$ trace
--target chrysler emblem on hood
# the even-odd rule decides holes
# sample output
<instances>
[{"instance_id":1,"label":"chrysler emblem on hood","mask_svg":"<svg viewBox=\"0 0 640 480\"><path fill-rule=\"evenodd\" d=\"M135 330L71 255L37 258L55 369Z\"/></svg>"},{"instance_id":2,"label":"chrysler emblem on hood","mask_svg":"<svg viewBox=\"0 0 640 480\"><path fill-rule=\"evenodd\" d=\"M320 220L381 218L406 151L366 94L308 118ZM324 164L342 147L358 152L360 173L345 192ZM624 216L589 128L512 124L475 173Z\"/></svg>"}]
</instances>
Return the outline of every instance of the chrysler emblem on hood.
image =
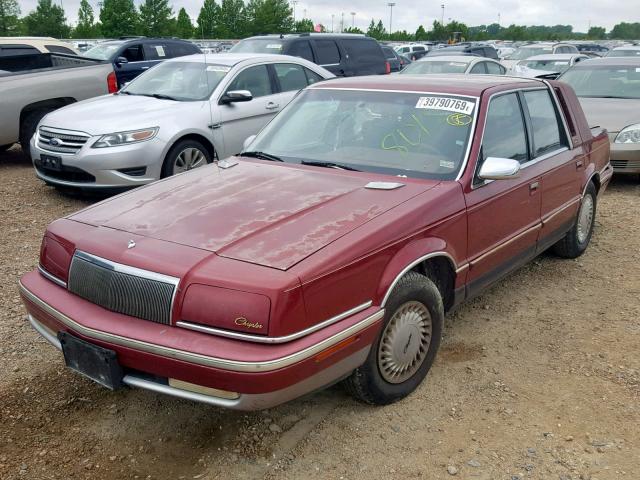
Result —
<instances>
[{"instance_id":1,"label":"chrysler emblem on hood","mask_svg":"<svg viewBox=\"0 0 640 480\"><path fill-rule=\"evenodd\" d=\"M129 249L135 248L136 244L134 240L129 240L127 247Z\"/></svg>"}]
</instances>

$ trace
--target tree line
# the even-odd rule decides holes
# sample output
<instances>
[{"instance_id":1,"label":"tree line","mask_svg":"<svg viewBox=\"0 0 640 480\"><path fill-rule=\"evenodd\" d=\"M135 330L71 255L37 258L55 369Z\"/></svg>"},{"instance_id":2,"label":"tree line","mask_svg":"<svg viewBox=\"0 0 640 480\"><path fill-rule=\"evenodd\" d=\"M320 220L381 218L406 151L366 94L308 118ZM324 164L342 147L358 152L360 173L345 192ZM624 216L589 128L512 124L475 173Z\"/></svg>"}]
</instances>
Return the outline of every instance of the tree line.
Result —
<instances>
[{"instance_id":1,"label":"tree line","mask_svg":"<svg viewBox=\"0 0 640 480\"><path fill-rule=\"evenodd\" d=\"M50 36L58 38L113 38L126 35L173 36L184 38L242 38L253 35L270 33L313 32L316 24L310 19L306 18L294 21L293 12L287 0L205 0L196 19L192 19L183 7L176 14L169 0L145 0L137 9L132 0L102 0L97 15L87 0L81 0L76 25L72 26L68 23L63 7L50 0L38 0L36 9L23 16L17 0L0 0L0 36L28 35L33 36ZM364 33L379 40L418 41L447 41L456 33L468 40L500 39L521 41L525 40L612 39L640 39L640 23L618 22L609 33L602 27L592 26L587 33L574 32L572 25L534 26L511 25L503 27L496 23L470 27L454 20L445 25L435 20L428 31L422 24L414 32L402 31L387 32L382 20L372 21L366 31L355 28L345 28L343 32ZM320 25L320 31L328 31L326 26Z\"/></svg>"}]
</instances>

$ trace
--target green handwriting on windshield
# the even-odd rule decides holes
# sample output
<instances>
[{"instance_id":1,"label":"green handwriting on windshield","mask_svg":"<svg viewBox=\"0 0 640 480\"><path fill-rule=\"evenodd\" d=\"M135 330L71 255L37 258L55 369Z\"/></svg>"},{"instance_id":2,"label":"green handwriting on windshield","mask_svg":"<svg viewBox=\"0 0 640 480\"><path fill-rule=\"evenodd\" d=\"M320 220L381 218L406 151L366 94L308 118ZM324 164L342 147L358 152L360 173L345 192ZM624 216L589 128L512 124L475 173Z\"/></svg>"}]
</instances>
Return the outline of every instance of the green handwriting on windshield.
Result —
<instances>
[{"instance_id":1,"label":"green handwriting on windshield","mask_svg":"<svg viewBox=\"0 0 640 480\"><path fill-rule=\"evenodd\" d=\"M429 136L430 132L419 118L415 114L411 114L412 121L406 123L392 132L387 134L382 138L381 147L384 150L395 150L404 153L409 153L409 147L415 147L421 145L424 137Z\"/></svg>"}]
</instances>

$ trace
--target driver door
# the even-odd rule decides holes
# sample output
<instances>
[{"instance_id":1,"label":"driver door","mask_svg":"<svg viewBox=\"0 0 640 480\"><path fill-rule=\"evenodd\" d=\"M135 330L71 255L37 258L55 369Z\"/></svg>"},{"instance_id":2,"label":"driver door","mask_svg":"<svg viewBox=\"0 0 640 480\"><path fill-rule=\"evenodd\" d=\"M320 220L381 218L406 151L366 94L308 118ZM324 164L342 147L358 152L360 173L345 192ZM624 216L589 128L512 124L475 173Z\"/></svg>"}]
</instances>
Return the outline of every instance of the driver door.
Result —
<instances>
[{"instance_id":1,"label":"driver door","mask_svg":"<svg viewBox=\"0 0 640 480\"><path fill-rule=\"evenodd\" d=\"M219 155L220 159L239 153L242 149L243 143L246 138L257 133L284 106L278 97L274 82L267 65L263 64L248 67L238 72L234 78L230 80L225 91L242 90L249 90L253 97L251 101L218 105L220 123L219 123L224 143L224 151Z\"/></svg>"}]
</instances>

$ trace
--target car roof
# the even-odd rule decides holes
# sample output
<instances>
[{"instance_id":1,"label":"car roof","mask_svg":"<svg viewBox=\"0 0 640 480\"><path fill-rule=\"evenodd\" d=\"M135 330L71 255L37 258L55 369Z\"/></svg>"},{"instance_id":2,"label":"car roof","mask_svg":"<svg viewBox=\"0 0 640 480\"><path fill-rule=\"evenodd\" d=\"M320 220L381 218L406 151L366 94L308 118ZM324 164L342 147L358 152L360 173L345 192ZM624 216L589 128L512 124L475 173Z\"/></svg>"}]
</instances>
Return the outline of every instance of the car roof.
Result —
<instances>
[{"instance_id":1,"label":"car roof","mask_svg":"<svg viewBox=\"0 0 640 480\"><path fill-rule=\"evenodd\" d=\"M277 62L293 62L303 64L309 64L316 65L302 58L288 55L253 53L217 53L215 54L198 54L176 57L166 60L166 62L199 62L211 64L227 66L231 67L243 62L250 63L256 63L268 61Z\"/></svg>"},{"instance_id":2,"label":"car roof","mask_svg":"<svg viewBox=\"0 0 640 480\"><path fill-rule=\"evenodd\" d=\"M593 58L579 62L573 68L585 66L592 66L596 65L603 66L618 66L622 67L627 66L631 66L640 67L640 56L635 57L605 57Z\"/></svg>"},{"instance_id":3,"label":"car roof","mask_svg":"<svg viewBox=\"0 0 640 480\"><path fill-rule=\"evenodd\" d=\"M434 61L443 62L443 61L471 63L475 60L485 60L486 57L475 56L471 55L436 55L430 56L428 55L417 60L416 63L423 62L429 62Z\"/></svg>"},{"instance_id":4,"label":"car roof","mask_svg":"<svg viewBox=\"0 0 640 480\"><path fill-rule=\"evenodd\" d=\"M537 60L570 60L575 57L586 57L586 55L578 53L572 53L568 54L564 53L562 54L549 54L535 55L526 59L526 61Z\"/></svg>"},{"instance_id":5,"label":"car roof","mask_svg":"<svg viewBox=\"0 0 640 480\"><path fill-rule=\"evenodd\" d=\"M538 86L543 85L542 81L533 79L516 77L485 75L446 74L417 75L404 75L373 76L353 77L342 77L334 79L329 82L323 82L311 85L309 89L323 88L330 89L395 91L439 93L457 95L464 95L477 97L481 95L484 90L494 87L503 87L524 88L528 86Z\"/></svg>"},{"instance_id":6,"label":"car roof","mask_svg":"<svg viewBox=\"0 0 640 480\"><path fill-rule=\"evenodd\" d=\"M630 45L628 46L622 46L613 48L613 51L628 50L640 50L640 45Z\"/></svg>"},{"instance_id":7,"label":"car roof","mask_svg":"<svg viewBox=\"0 0 640 480\"><path fill-rule=\"evenodd\" d=\"M309 32L307 33L279 34L261 35L249 37L243 40L251 39L252 40L266 39L271 40L283 40L309 37L334 38L363 38L376 40L363 34L345 33L327 33Z\"/></svg>"}]
</instances>

